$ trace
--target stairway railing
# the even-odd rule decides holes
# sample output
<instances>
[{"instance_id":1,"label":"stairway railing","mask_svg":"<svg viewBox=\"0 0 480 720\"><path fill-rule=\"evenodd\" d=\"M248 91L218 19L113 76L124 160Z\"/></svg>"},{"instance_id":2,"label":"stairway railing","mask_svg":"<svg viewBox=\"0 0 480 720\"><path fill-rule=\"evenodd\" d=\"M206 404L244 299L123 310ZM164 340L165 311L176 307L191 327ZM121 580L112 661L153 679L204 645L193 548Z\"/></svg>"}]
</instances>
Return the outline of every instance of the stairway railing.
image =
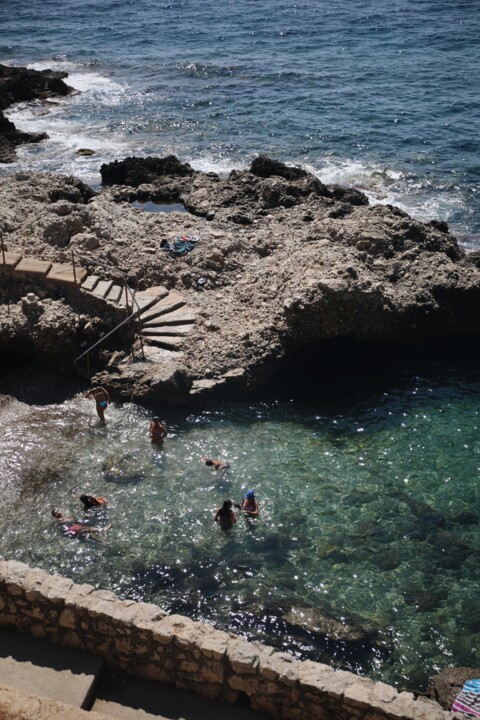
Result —
<instances>
[{"instance_id":1,"label":"stairway railing","mask_svg":"<svg viewBox=\"0 0 480 720\"><path fill-rule=\"evenodd\" d=\"M129 311L129 296L131 301L132 314L120 323L108 333L101 338L74 360L74 364L87 355L87 361L89 361L89 353L107 339L115 332L123 326L137 318L140 325L140 331L136 333L140 340L142 356L145 361L144 346L141 329L141 309L135 296L135 292L127 284L128 274L116 267L103 262L81 254L73 250L71 252L73 273L75 282L77 282L75 257L79 258L89 264L93 264L107 269L122 276L125 295L125 301L127 312Z\"/></svg>"}]
</instances>

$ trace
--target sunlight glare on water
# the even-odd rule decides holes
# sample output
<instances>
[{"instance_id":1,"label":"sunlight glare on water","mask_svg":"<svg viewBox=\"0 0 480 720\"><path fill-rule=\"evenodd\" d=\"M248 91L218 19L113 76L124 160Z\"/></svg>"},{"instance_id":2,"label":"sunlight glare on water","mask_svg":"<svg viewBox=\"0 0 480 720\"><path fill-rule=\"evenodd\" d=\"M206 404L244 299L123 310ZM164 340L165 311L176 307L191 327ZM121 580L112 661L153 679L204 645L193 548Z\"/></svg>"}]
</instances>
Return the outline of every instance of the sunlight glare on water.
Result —
<instances>
[{"instance_id":1,"label":"sunlight glare on water","mask_svg":"<svg viewBox=\"0 0 480 720\"><path fill-rule=\"evenodd\" d=\"M424 687L433 673L447 664L474 665L478 636L479 458L477 380L441 384L412 377L407 383L363 400L342 401L335 407L294 405L285 413L273 409L214 412L164 411L170 433L163 449L151 445L148 436L149 411L134 404L109 407L107 427L98 427L92 403L78 396L60 405L17 406L15 423L4 423L0 438L7 469L2 483L8 502L0 512L0 554L111 590L122 596L154 602L166 608L269 643L300 656L338 664L403 687ZM77 496L82 492L108 497L108 509L89 514L88 523L113 525L102 543L64 538L50 515L52 505L85 520ZM233 530L224 532L212 522L215 510L226 497L239 504L248 488L255 489L262 511L256 522L240 518ZM351 625L357 634L326 641L322 616ZM203 465L202 454L228 460L232 467L224 475ZM292 608L300 608L311 619L308 628L294 623Z\"/></svg>"}]
</instances>

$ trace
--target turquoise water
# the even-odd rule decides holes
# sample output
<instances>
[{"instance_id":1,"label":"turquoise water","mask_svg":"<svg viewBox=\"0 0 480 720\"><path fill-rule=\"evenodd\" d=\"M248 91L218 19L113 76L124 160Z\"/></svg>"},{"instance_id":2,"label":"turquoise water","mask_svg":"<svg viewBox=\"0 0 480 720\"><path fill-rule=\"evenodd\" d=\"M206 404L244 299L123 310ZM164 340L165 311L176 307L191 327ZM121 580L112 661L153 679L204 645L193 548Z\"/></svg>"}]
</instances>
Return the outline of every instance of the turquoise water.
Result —
<instances>
[{"instance_id":1,"label":"turquoise water","mask_svg":"<svg viewBox=\"0 0 480 720\"><path fill-rule=\"evenodd\" d=\"M78 395L58 405L34 405L15 412L15 422L4 424L0 434L6 468L2 471L4 504L0 514L0 554L118 592L120 596L156 602L162 606L272 644L306 658L330 662L403 687L424 688L433 674L448 664L478 666L480 506L478 488L480 457L478 397L480 382L479 372L427 366L370 383L368 389L336 388L336 394L316 389L309 402L208 407L197 412L160 410L171 431L163 450L151 446L148 439L149 411L134 404L111 406L106 428L98 427L91 403ZM108 509L88 518L94 524L114 523L103 543L77 541L62 536L49 514L53 504L82 518L77 496L83 491L108 497ZM283 616L291 606L308 606L339 620L370 628L363 638L354 642L326 640L322 631L304 631L286 622ZM228 497L239 503L248 487L256 490L261 512L255 523L241 518L232 531L222 531L213 521L215 509ZM203 454L227 459L232 467L224 476L202 465Z\"/></svg>"},{"instance_id":2,"label":"turquoise water","mask_svg":"<svg viewBox=\"0 0 480 720\"><path fill-rule=\"evenodd\" d=\"M154 0L63 0L33 0L26 4L3 0L0 12L0 62L63 69L70 73L69 82L81 93L49 104L33 103L12 110L10 116L23 129L49 132L50 141L21 150L19 166L73 173L98 186L100 163L125 156L174 153L198 169L223 171L246 166L259 151L306 166L327 182L343 182L363 188L375 202L393 202L422 219L446 219L469 248L478 246L480 223L478 196L480 118L478 60L479 14L477 0L394 0L367 0L357 3L334 0L230 0L221 3L204 0L181 0L159 3ZM74 155L82 146L96 151L91 158Z\"/></svg>"}]
</instances>

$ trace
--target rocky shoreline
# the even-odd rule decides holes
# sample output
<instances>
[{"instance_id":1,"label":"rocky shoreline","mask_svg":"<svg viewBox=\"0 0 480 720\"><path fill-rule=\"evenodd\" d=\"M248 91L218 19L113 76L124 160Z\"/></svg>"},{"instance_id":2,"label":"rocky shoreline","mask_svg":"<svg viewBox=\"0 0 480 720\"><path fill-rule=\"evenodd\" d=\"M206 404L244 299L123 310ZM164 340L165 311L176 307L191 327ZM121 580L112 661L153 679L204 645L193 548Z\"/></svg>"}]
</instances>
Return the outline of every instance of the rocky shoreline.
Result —
<instances>
[{"instance_id":1,"label":"rocky shoreline","mask_svg":"<svg viewBox=\"0 0 480 720\"><path fill-rule=\"evenodd\" d=\"M99 348L90 369L118 398L187 402L199 398L243 396L254 391L293 356L313 354L325 342L337 338L408 345L444 338L478 337L480 329L480 275L476 254L466 255L444 222L421 223L394 206L370 205L366 195L354 189L326 185L307 172L261 156L246 170L232 171L228 177L199 172L174 158L130 158L101 166L103 188L98 194L77 179L50 174L20 172L0 179L0 230L6 250L53 263L70 263L72 251L82 255L84 267L91 265L102 279L112 279L116 269L127 276L130 287L138 291L159 287L180 294L197 319L178 350L150 347L144 359L130 332ZM0 290L0 349L36 355L64 369L73 369L72 360L82 347L99 339L114 327L114 320L95 306L79 305L64 293L35 285L37 302L32 305L21 300L29 289L25 280L12 275ZM58 73L49 73L28 93L43 97L45 92L70 92ZM140 208L147 202L182 205L185 212L148 212ZM0 107L19 95L4 89L15 85L15 72L2 86ZM173 252L176 237L197 240L190 252Z\"/></svg>"},{"instance_id":2,"label":"rocky shoreline","mask_svg":"<svg viewBox=\"0 0 480 720\"><path fill-rule=\"evenodd\" d=\"M6 118L3 111L16 103L37 100L44 102L49 102L51 97L64 96L75 91L62 81L68 73L46 70L42 72L21 67L13 67L0 64L0 163L13 163L17 159L15 149L18 145L29 143L36 143L48 138L46 133L28 133L19 131L11 121Z\"/></svg>"},{"instance_id":3,"label":"rocky shoreline","mask_svg":"<svg viewBox=\"0 0 480 720\"><path fill-rule=\"evenodd\" d=\"M147 346L144 357L130 327L96 351L88 368L74 366L73 361L83 348L110 332L118 320L96 304L37 279L33 284L21 274L0 274L0 352L24 354L105 384L116 399L178 403L244 397L257 391L281 367L295 357L315 355L328 340L345 339L412 347L441 339L449 343L480 336L480 275L478 253L465 254L445 222L421 223L394 206L373 206L359 190L327 185L305 171L260 155L247 170L235 170L226 178L196 171L173 156L166 158L130 158L101 166L103 189L97 193L76 178L20 171L0 179L0 232L5 250L52 263L70 263L72 251L82 256L84 268L93 267L104 281L113 278L117 269L128 276L128 285L139 292L158 287L180 294L196 314L196 322L178 351ZM0 67L0 111L17 102L73 92L63 81L64 74ZM0 162L14 162L16 145L44 140L46 136L21 133L0 112ZM147 212L133 202L182 205L185 212ZM198 238L190 252L171 252L176 238ZM430 691L447 709L452 699L442 697L443 687ZM449 677L443 684L452 691Z\"/></svg>"}]
</instances>

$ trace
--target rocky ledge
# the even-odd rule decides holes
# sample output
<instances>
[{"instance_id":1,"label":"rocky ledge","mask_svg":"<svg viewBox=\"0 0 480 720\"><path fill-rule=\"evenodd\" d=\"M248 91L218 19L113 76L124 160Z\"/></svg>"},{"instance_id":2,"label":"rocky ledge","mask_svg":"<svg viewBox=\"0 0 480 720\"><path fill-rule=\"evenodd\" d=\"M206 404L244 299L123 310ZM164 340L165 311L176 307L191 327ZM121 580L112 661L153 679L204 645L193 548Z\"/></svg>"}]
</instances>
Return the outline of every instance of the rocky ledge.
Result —
<instances>
[{"instance_id":1,"label":"rocky ledge","mask_svg":"<svg viewBox=\"0 0 480 720\"><path fill-rule=\"evenodd\" d=\"M63 80L68 74L49 70L40 71L19 67L11 67L0 64L0 163L10 163L16 160L15 148L20 144L38 142L49 137L44 133L28 133L17 130L14 124L4 116L3 111L15 103L37 100L45 101L54 96L63 96L73 92L72 88L65 84Z\"/></svg>"},{"instance_id":2,"label":"rocky ledge","mask_svg":"<svg viewBox=\"0 0 480 720\"><path fill-rule=\"evenodd\" d=\"M0 180L0 228L9 251L21 247L26 255L64 263L72 250L128 273L130 286L143 290L156 286L178 291L196 314L195 328L186 336L178 352L150 347L144 362L128 363L125 355L112 353L100 377L120 397L186 402L194 398L237 396L257 388L280 364L299 352L307 353L327 339L341 338L409 344L435 339L478 335L480 328L480 271L442 222L421 223L394 206L371 205L361 192L336 186L327 187L315 176L264 157L257 158L248 170L231 172L227 178L199 172L173 158L130 158L101 167L104 189L96 195L77 180L52 175L23 173ZM22 307L13 310L17 326L7 319L6 293L0 311L0 347L15 348L15 326L37 338L31 319L22 320ZM149 212L131 205L132 201L181 204L186 212ZM179 254L169 251L176 237L193 236L199 239L192 251ZM58 328L62 307L53 308ZM72 323L65 310L65 333ZM101 268L99 273L108 278L110 270Z\"/></svg>"}]
</instances>

